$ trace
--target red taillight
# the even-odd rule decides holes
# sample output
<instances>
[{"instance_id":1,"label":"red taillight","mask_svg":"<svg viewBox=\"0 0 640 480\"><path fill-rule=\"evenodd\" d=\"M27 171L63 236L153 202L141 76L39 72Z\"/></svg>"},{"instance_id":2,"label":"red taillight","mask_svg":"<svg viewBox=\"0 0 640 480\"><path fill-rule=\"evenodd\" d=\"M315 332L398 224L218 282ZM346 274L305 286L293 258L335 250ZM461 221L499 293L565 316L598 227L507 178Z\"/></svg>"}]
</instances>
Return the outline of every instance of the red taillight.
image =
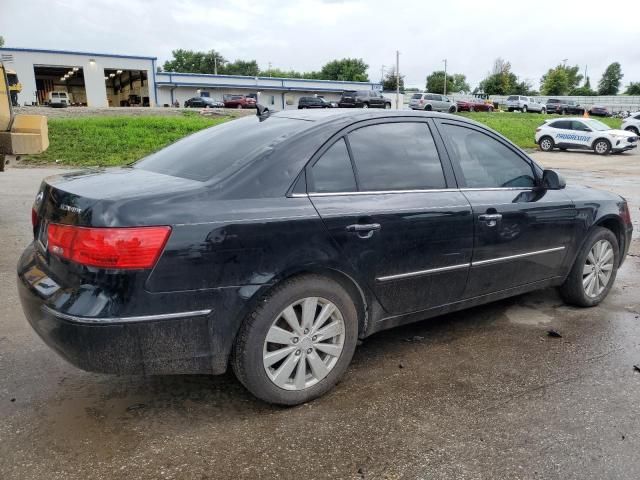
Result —
<instances>
[{"instance_id":1,"label":"red taillight","mask_svg":"<svg viewBox=\"0 0 640 480\"><path fill-rule=\"evenodd\" d=\"M39 219L39 217L37 212L34 207L33 209L32 207L31 216L31 220L33 229L34 228L37 226Z\"/></svg>"},{"instance_id":2,"label":"red taillight","mask_svg":"<svg viewBox=\"0 0 640 480\"><path fill-rule=\"evenodd\" d=\"M50 224L48 228L48 250L58 256L83 265L111 269L147 269L154 266L162 251L171 231L169 226L110 228L93 228L54 224Z\"/></svg>"},{"instance_id":3,"label":"red taillight","mask_svg":"<svg viewBox=\"0 0 640 480\"><path fill-rule=\"evenodd\" d=\"M627 202L624 202L621 207L620 212L622 220L625 225L630 225L632 224L630 212Z\"/></svg>"}]
</instances>

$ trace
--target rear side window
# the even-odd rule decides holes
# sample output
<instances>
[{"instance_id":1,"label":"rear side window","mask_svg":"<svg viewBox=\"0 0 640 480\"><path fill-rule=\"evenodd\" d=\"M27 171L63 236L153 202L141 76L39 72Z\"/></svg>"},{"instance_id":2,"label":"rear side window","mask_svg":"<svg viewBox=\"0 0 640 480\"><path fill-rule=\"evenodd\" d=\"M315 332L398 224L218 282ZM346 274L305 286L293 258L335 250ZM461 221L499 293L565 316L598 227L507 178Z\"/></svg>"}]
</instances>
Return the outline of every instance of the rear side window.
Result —
<instances>
[{"instance_id":1,"label":"rear side window","mask_svg":"<svg viewBox=\"0 0 640 480\"><path fill-rule=\"evenodd\" d=\"M571 122L566 120L559 120L561 121L557 121L553 122L549 125L551 128L562 129L571 129Z\"/></svg>"},{"instance_id":2,"label":"rear side window","mask_svg":"<svg viewBox=\"0 0 640 480\"><path fill-rule=\"evenodd\" d=\"M361 128L350 133L348 137L361 191L430 189L445 188L446 184L442 168L435 144L428 126L424 123L410 122L400 122L374 125Z\"/></svg>"},{"instance_id":3,"label":"rear side window","mask_svg":"<svg viewBox=\"0 0 640 480\"><path fill-rule=\"evenodd\" d=\"M517 101L519 99L518 96L510 96L506 99L509 101Z\"/></svg>"},{"instance_id":4,"label":"rear side window","mask_svg":"<svg viewBox=\"0 0 640 480\"><path fill-rule=\"evenodd\" d=\"M307 122L293 119L273 117L261 122L257 116L250 116L206 129L178 141L161 150L146 157L136 163L133 167L154 172L198 181L219 180L227 177L265 151L273 144L309 126Z\"/></svg>"},{"instance_id":5,"label":"rear side window","mask_svg":"<svg viewBox=\"0 0 640 480\"><path fill-rule=\"evenodd\" d=\"M534 187L535 179L531 165L502 143L485 134L469 128L447 124L442 124L442 131L447 141L447 146L449 153L461 168L465 183L467 188L481 188Z\"/></svg>"},{"instance_id":6,"label":"rear side window","mask_svg":"<svg viewBox=\"0 0 640 480\"><path fill-rule=\"evenodd\" d=\"M311 170L312 183L310 192L321 193L353 192L357 190L354 173L346 145L344 139L340 139L327 150L313 166Z\"/></svg>"},{"instance_id":7,"label":"rear side window","mask_svg":"<svg viewBox=\"0 0 640 480\"><path fill-rule=\"evenodd\" d=\"M417 94L413 94L411 98L414 99L420 99L422 98L422 94L418 94L420 93Z\"/></svg>"}]
</instances>

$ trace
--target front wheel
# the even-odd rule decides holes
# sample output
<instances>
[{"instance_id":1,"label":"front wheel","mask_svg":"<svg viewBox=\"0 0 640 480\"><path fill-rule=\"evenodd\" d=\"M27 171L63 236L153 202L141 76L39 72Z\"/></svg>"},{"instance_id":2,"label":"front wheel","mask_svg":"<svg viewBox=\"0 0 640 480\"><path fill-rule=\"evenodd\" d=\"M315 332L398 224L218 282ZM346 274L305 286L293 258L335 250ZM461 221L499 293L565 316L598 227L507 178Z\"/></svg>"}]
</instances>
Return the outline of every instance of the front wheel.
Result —
<instances>
[{"instance_id":1,"label":"front wheel","mask_svg":"<svg viewBox=\"0 0 640 480\"><path fill-rule=\"evenodd\" d=\"M527 113L528 112L528 108L526 105L522 107L522 111L523 113Z\"/></svg>"},{"instance_id":2,"label":"front wheel","mask_svg":"<svg viewBox=\"0 0 640 480\"><path fill-rule=\"evenodd\" d=\"M599 304L608 294L614 282L619 262L619 246L616 236L608 229L601 227L596 227L587 238L573 265L572 269L564 283L560 288L561 295L567 303L582 307L591 307Z\"/></svg>"},{"instance_id":3,"label":"front wheel","mask_svg":"<svg viewBox=\"0 0 640 480\"><path fill-rule=\"evenodd\" d=\"M539 146L541 150L545 152L549 152L553 150L554 146L554 142L552 138L548 136L543 136L539 141Z\"/></svg>"},{"instance_id":4,"label":"front wheel","mask_svg":"<svg viewBox=\"0 0 640 480\"><path fill-rule=\"evenodd\" d=\"M449 113L451 113L452 114L457 112L457 107L453 105L449 108Z\"/></svg>"},{"instance_id":5,"label":"front wheel","mask_svg":"<svg viewBox=\"0 0 640 480\"><path fill-rule=\"evenodd\" d=\"M355 350L358 332L357 311L351 297L341 285L324 277L316 275L304 275L284 282L270 293L244 322L237 336L231 361L234 372L239 380L252 394L266 402L283 405L295 405L309 401L329 391L346 371Z\"/></svg>"},{"instance_id":6,"label":"front wheel","mask_svg":"<svg viewBox=\"0 0 640 480\"><path fill-rule=\"evenodd\" d=\"M593 147L595 152L600 155L608 155L611 151L611 145L609 141L605 139L601 139L596 141Z\"/></svg>"},{"instance_id":7,"label":"front wheel","mask_svg":"<svg viewBox=\"0 0 640 480\"><path fill-rule=\"evenodd\" d=\"M369 104L368 103L364 103L362 107L362 108L367 109L369 108Z\"/></svg>"},{"instance_id":8,"label":"front wheel","mask_svg":"<svg viewBox=\"0 0 640 480\"><path fill-rule=\"evenodd\" d=\"M385 103L385 107L383 108L387 109L391 109L391 103Z\"/></svg>"},{"instance_id":9,"label":"front wheel","mask_svg":"<svg viewBox=\"0 0 640 480\"><path fill-rule=\"evenodd\" d=\"M239 104L235 107L238 109L242 109L242 105L240 104Z\"/></svg>"},{"instance_id":10,"label":"front wheel","mask_svg":"<svg viewBox=\"0 0 640 480\"><path fill-rule=\"evenodd\" d=\"M540 111L540 113L544 115L545 113L546 115L546 109L544 108L543 107Z\"/></svg>"},{"instance_id":11,"label":"front wheel","mask_svg":"<svg viewBox=\"0 0 640 480\"><path fill-rule=\"evenodd\" d=\"M432 106L429 104L425 106L424 109L426 111L432 111Z\"/></svg>"}]
</instances>

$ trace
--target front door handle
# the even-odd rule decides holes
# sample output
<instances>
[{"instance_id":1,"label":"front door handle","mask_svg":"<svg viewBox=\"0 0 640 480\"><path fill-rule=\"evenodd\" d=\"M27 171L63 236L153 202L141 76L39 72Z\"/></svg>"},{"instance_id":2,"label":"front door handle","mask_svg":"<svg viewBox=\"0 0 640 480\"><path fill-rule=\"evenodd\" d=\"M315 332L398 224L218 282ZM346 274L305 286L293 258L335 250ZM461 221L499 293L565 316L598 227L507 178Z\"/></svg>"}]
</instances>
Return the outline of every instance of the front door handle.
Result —
<instances>
[{"instance_id":1,"label":"front door handle","mask_svg":"<svg viewBox=\"0 0 640 480\"><path fill-rule=\"evenodd\" d=\"M367 239L372 237L375 231L381 230L381 225L377 223L373 223L371 224L357 224L349 225L345 228L347 232L357 233L360 238Z\"/></svg>"},{"instance_id":2,"label":"front door handle","mask_svg":"<svg viewBox=\"0 0 640 480\"><path fill-rule=\"evenodd\" d=\"M488 227L492 227L496 226L498 222L502 219L502 215L500 214L482 214L478 216L479 221L484 222L485 222Z\"/></svg>"}]
</instances>

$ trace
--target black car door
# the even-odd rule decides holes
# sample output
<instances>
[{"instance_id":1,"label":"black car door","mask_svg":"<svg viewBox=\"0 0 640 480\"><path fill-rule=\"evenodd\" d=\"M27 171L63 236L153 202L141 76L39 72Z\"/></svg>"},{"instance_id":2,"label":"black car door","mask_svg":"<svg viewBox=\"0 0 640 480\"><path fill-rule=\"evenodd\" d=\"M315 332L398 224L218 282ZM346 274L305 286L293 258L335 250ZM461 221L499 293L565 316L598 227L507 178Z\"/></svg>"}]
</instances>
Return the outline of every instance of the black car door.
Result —
<instances>
[{"instance_id":1,"label":"black car door","mask_svg":"<svg viewBox=\"0 0 640 480\"><path fill-rule=\"evenodd\" d=\"M461 191L471 203L474 219L474 247L470 273L465 297L472 297L549 279L559 275L569 247L575 234L577 212L573 203L563 190L545 190L538 187L542 171L529 158L496 135L471 125L449 120L437 120L437 124L445 142Z\"/></svg>"},{"instance_id":2,"label":"black car door","mask_svg":"<svg viewBox=\"0 0 640 480\"><path fill-rule=\"evenodd\" d=\"M463 194L456 189L450 163L440 161L441 140L432 136L433 124L425 119L397 118L358 123L344 131L322 148L306 168L308 194L334 240L352 267L369 286L387 311L396 314L421 310L457 300L463 294L470 262L473 238L471 208Z\"/></svg>"}]
</instances>

